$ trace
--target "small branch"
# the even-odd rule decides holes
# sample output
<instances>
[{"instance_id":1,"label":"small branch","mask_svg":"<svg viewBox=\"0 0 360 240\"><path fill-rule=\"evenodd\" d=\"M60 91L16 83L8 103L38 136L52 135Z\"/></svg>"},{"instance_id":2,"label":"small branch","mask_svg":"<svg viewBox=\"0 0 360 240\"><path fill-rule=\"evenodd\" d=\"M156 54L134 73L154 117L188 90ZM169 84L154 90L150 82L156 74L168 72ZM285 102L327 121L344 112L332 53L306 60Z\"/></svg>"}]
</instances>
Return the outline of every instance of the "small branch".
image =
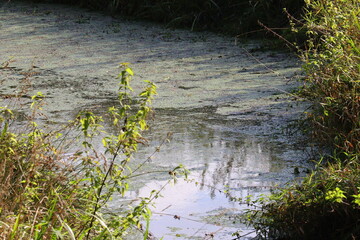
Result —
<instances>
[{"instance_id":1,"label":"small branch","mask_svg":"<svg viewBox=\"0 0 360 240\"><path fill-rule=\"evenodd\" d=\"M236 40L237 39L245 35L246 35L259 32L268 31L265 29L259 29L257 30L249 31L235 36ZM273 30L284 30L288 28L286 28L270 28Z\"/></svg>"},{"instance_id":2,"label":"small branch","mask_svg":"<svg viewBox=\"0 0 360 240\"><path fill-rule=\"evenodd\" d=\"M262 23L259 21L258 20L258 24L266 30L270 32L276 36L280 39L287 43L290 46L296 50L297 49L295 45L294 44L290 42L279 34L277 33L272 29L266 26Z\"/></svg>"},{"instance_id":3,"label":"small branch","mask_svg":"<svg viewBox=\"0 0 360 240\"><path fill-rule=\"evenodd\" d=\"M158 145L153 153L144 161L133 171L132 170L132 174L139 170L145 163L149 162L156 153L160 151L161 147L167 142L172 134L170 131L168 134L167 132L167 137L164 139L163 140L160 145Z\"/></svg>"},{"instance_id":4,"label":"small branch","mask_svg":"<svg viewBox=\"0 0 360 240\"><path fill-rule=\"evenodd\" d=\"M101 194L102 190L105 185L105 183L114 165L115 160L119 153L120 149L122 145L123 144L119 143L116 151L113 156L112 160L108 169L103 179L99 189L97 193L95 205L91 220L90 219L89 230L87 234L86 239L89 239L91 231L91 229L95 220L95 216L97 211L99 210L100 206L99 201L100 203ZM87 224L88 223L84 224L87 225Z\"/></svg>"}]
</instances>

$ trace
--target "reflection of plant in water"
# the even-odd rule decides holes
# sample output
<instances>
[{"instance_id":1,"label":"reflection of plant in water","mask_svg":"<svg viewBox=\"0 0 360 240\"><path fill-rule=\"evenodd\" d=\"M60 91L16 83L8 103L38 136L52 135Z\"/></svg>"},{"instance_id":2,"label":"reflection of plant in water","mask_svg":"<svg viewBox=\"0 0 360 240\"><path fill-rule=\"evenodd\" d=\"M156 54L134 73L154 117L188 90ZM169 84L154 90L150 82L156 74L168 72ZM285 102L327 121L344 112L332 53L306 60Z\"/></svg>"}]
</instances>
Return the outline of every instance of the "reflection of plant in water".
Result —
<instances>
[{"instance_id":1,"label":"reflection of plant in water","mask_svg":"<svg viewBox=\"0 0 360 240\"><path fill-rule=\"evenodd\" d=\"M127 234L130 228L134 227L142 231L146 240L149 233L148 227L151 213L148 207L151 202L159 196L159 191L153 191L149 197L140 198L139 202L133 206L124 206L120 211L115 213L107 208L107 204L114 196L123 196L129 187L129 180L139 168L132 171L128 165L133 153L137 150L138 146L146 141L140 133L148 128L146 120L151 109L149 105L156 91L155 85L147 81L147 86L135 99L132 95L132 90L130 82L134 72L124 63L119 78L119 106L110 108L109 112L114 126L118 130L116 135L107 133L102 126L103 117L94 114L86 111L79 113L76 119L60 129L48 132L40 128L36 120L43 115L38 111L42 108L45 97L40 92L32 97L31 112L23 129L16 129L17 117L12 110L3 105L0 110L0 238L8 239L119 239ZM106 149L102 154L93 146L98 136L104 136L101 141ZM168 173L174 178L186 172L180 165ZM68 146L75 144L80 141L83 146L73 153L65 153ZM143 228L141 223L142 219L146 220L147 226ZM75 132L79 136L75 138L69 136ZM147 162L147 158L141 166Z\"/></svg>"}]
</instances>

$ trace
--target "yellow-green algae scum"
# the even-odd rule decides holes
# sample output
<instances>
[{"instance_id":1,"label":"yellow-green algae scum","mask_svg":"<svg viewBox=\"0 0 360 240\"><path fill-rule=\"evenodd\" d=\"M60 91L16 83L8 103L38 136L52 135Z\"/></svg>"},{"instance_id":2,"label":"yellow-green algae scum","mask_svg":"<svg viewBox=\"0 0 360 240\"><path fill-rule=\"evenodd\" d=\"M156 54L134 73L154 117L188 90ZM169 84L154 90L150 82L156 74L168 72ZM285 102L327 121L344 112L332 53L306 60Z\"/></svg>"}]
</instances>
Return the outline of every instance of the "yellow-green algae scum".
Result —
<instances>
[{"instance_id":1,"label":"yellow-green algae scum","mask_svg":"<svg viewBox=\"0 0 360 240\"><path fill-rule=\"evenodd\" d=\"M0 15L0 63L11 59L15 61L9 65L23 71L34 65L39 75L34 77L33 86L36 91L41 91L50 98L48 102L49 110L55 102L54 110L65 111L116 97L117 82L114 78L118 72L117 65L122 62L131 62L137 80L150 80L157 83L159 95L154 103L156 108L166 108L214 106L218 108L217 112L223 114L233 114L252 111L269 112L278 115L277 109L283 100L280 94L292 88L294 81L290 80L300 68L294 57L287 53L251 51L258 47L257 43L240 44L235 38L225 37L209 33L195 33L185 30L173 30L142 22L131 22L106 16L100 13L92 13L69 6L23 4L12 1L2 3ZM0 94L5 94L9 90L8 86L2 85ZM11 73L2 70L2 76Z\"/></svg>"}]
</instances>

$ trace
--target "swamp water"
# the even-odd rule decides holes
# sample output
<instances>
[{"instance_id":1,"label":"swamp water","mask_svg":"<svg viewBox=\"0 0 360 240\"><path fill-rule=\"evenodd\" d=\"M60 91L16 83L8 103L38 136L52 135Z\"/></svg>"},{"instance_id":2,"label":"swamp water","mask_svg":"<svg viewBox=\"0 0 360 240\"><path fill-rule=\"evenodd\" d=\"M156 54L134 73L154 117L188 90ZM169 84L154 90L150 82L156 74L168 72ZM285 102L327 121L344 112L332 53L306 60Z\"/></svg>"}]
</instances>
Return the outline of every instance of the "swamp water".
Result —
<instances>
[{"instance_id":1,"label":"swamp water","mask_svg":"<svg viewBox=\"0 0 360 240\"><path fill-rule=\"evenodd\" d=\"M308 167L306 149L310 147L301 143L302 135L290 125L299 118L306 107L305 103L295 101L288 93L296 87L295 80L300 68L296 58L288 53L256 51L259 46L256 42L238 43L234 39L210 33L195 33L184 30L170 30L154 24L116 19L102 14L60 5L31 4L14 1L1 1L0 6L0 64L11 59L10 68L0 68L0 79L7 79L0 85L0 96L13 94L27 69L31 68L30 96L40 90L47 97L44 112L49 117L48 122L55 125L65 123L83 108L102 112L116 100L118 65L122 62L130 62L135 74L133 85L134 89L139 88L141 80L152 80L158 87L158 95L154 101L155 120L150 122L151 128L145 135L149 141L149 147L140 146L133 162L134 166L144 161L164 139L168 132L172 132L172 140L160 150L142 171L151 173L141 176L132 183L128 198L146 197L152 189L161 189L170 177L165 173L181 163L191 171L188 181L180 180L175 186L167 185L155 203L150 231L156 238L174 239L234 239L231 233L240 230L243 235L253 231L238 223L237 215L248 207L230 201L223 192L228 189L233 197L256 196L269 193L270 188L286 183L304 175ZM114 210L122 204L121 200L112 202ZM300 174L294 175L294 168L300 168Z\"/></svg>"}]
</instances>

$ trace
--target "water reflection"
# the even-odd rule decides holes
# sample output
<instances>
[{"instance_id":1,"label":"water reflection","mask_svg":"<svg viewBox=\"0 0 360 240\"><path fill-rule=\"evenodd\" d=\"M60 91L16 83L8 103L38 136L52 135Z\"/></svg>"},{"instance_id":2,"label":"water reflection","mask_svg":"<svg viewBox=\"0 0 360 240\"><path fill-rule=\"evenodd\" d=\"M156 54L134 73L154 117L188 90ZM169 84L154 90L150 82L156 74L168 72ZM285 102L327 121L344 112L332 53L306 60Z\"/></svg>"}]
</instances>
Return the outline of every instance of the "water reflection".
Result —
<instances>
[{"instance_id":1,"label":"water reflection","mask_svg":"<svg viewBox=\"0 0 360 240\"><path fill-rule=\"evenodd\" d=\"M237 213L247 207L230 201L222 191L229 188L232 195L238 197L255 196L269 191L269 187L294 179L293 171L294 159L283 159L287 156L301 156L302 151L294 148L292 142L285 139L277 140L262 136L258 134L250 135L241 131L243 122L227 119L223 116L218 116L210 111L164 110L157 113L156 121L152 124L152 128L146 135L152 145L141 149L136 155L133 164L142 162L156 147L161 142L168 131L173 131L172 141L161 150L142 171L147 172L163 169L165 174L150 174L141 179L137 179L133 186L138 186L128 194L132 198L148 196L152 189L161 189L166 183L167 176L165 172L180 164L185 165L191 172L189 177L190 181L181 181L173 186L169 185L160 193L163 197L156 200L154 209L155 214L151 223L151 231L158 237L165 236L165 239L178 239L175 234L183 234L181 239L200 237L206 233L217 232L215 239L232 239L230 234L236 230L241 229L246 232L246 228L240 225L238 221L228 223L228 215L223 219L220 213L225 212ZM208 219L212 216L216 216L217 221ZM175 215L180 216L180 220L174 218Z\"/></svg>"}]
</instances>

